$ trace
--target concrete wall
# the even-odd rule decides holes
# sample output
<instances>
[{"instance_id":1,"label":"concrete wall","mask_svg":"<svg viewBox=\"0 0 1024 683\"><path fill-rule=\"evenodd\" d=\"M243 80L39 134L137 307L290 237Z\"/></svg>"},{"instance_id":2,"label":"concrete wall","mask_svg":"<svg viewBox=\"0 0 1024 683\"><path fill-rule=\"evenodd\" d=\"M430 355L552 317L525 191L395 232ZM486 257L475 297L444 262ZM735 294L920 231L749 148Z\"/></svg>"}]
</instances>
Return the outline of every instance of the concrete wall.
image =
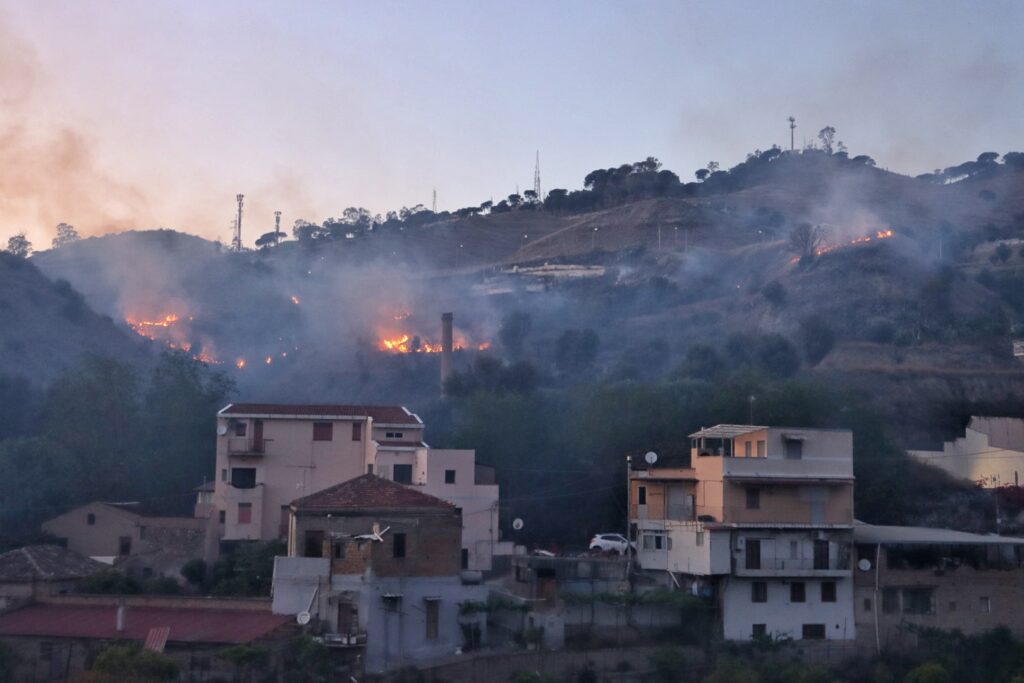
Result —
<instances>
[{"instance_id":1,"label":"concrete wall","mask_svg":"<svg viewBox=\"0 0 1024 683\"><path fill-rule=\"evenodd\" d=\"M711 530L698 522L663 522L649 521L638 523L637 558L640 567L646 570L663 570L694 575L728 574L731 570L730 557L730 531ZM665 536L661 543L661 549L649 549L643 536L660 534Z\"/></svg>"},{"instance_id":2,"label":"concrete wall","mask_svg":"<svg viewBox=\"0 0 1024 683\"><path fill-rule=\"evenodd\" d=\"M736 483L728 480L724 486L724 507L720 509L698 503L698 514L706 514L728 523L741 524L786 524L849 525L853 524L853 482L836 482L799 484L795 483L750 482ZM747 507L747 489L757 489L759 493L759 507L753 510ZM718 498L716 494L710 498L717 502ZM703 487L705 491L711 487Z\"/></svg>"},{"instance_id":3,"label":"concrete wall","mask_svg":"<svg viewBox=\"0 0 1024 683\"><path fill-rule=\"evenodd\" d=\"M966 479L986 487L994 487L1010 485L1017 486L1024 482L1024 420L1007 418L979 418L975 417L965 431L965 436L954 441L945 443L942 451L908 451L909 455L922 462L942 469L958 479Z\"/></svg>"},{"instance_id":4,"label":"concrete wall","mask_svg":"<svg viewBox=\"0 0 1024 683\"><path fill-rule=\"evenodd\" d=\"M856 626L853 611L853 581L849 579L825 579L836 583L836 602L821 602L821 579L797 579L805 583L806 603L791 602L791 579L766 578L768 598L764 603L752 602L752 579L733 577L723 581L721 591L723 631L726 640L751 640L754 624L765 624L768 634L775 637L802 638L802 625L807 624L825 624L826 640L853 640L856 636Z\"/></svg>"}]
</instances>

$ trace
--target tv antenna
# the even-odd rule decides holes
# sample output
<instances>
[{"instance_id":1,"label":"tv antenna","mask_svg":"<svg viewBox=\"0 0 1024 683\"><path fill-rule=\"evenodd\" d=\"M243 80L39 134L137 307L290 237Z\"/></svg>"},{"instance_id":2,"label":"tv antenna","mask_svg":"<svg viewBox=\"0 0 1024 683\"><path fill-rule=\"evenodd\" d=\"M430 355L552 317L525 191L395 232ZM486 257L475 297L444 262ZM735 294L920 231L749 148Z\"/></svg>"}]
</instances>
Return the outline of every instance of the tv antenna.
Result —
<instances>
[{"instance_id":1,"label":"tv antenna","mask_svg":"<svg viewBox=\"0 0 1024 683\"><path fill-rule=\"evenodd\" d=\"M383 535L387 533L390 529L390 526L386 527L381 531L379 523L373 522L371 533L358 535L354 537L354 540L359 541L366 541L383 542Z\"/></svg>"}]
</instances>

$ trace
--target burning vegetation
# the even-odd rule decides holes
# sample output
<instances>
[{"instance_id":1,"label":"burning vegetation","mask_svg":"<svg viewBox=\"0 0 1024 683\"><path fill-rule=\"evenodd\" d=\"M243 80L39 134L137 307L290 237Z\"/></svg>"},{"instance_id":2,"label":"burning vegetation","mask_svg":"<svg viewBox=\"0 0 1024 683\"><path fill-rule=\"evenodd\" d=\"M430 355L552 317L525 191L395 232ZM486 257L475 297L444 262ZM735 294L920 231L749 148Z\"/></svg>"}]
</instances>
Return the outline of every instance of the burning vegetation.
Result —
<instances>
[{"instance_id":1,"label":"burning vegetation","mask_svg":"<svg viewBox=\"0 0 1024 683\"><path fill-rule=\"evenodd\" d=\"M198 348L193 352L194 343L188 339L190 334L187 328L187 323L194 320L193 316L182 317L174 313L170 313L153 319L130 316L125 316L125 322L132 331L148 339L162 343L170 349L183 351L191 354L194 359L210 364L219 364L212 354L203 348Z\"/></svg>"},{"instance_id":2,"label":"burning vegetation","mask_svg":"<svg viewBox=\"0 0 1024 683\"><path fill-rule=\"evenodd\" d=\"M377 347L380 351L398 353L440 353L443 349L442 344L429 341L418 335L403 334L383 334L379 336ZM464 335L457 333L454 340L453 347L455 351L471 349L480 351L490 349L491 342L471 342Z\"/></svg>"}]
</instances>

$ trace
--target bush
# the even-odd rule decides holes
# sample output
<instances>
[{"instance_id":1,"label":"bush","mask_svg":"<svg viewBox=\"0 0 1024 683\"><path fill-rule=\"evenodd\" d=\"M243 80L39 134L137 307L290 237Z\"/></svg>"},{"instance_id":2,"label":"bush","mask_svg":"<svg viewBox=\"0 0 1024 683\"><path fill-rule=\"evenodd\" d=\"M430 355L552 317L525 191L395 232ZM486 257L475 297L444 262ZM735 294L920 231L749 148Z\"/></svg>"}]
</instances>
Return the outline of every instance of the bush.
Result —
<instances>
[{"instance_id":1,"label":"bush","mask_svg":"<svg viewBox=\"0 0 1024 683\"><path fill-rule=\"evenodd\" d=\"M137 644L123 646L119 645L110 647L98 654L92 667L92 671L110 676L111 681L169 681L177 678L179 666L176 662L165 654L143 649Z\"/></svg>"},{"instance_id":2,"label":"bush","mask_svg":"<svg viewBox=\"0 0 1024 683\"><path fill-rule=\"evenodd\" d=\"M781 335L769 334L757 340L756 357L757 367L767 373L779 377L789 377L796 373L800 366L800 360L796 350L790 341Z\"/></svg>"},{"instance_id":3,"label":"bush","mask_svg":"<svg viewBox=\"0 0 1024 683\"><path fill-rule=\"evenodd\" d=\"M925 662L910 671L904 679L904 683L953 683L953 679L944 667L940 664L936 662Z\"/></svg>"},{"instance_id":4,"label":"bush","mask_svg":"<svg viewBox=\"0 0 1024 683\"><path fill-rule=\"evenodd\" d=\"M785 305L787 298L787 291L783 285L777 281L773 281L762 288L761 292L763 297L775 308L780 308Z\"/></svg>"},{"instance_id":5,"label":"bush","mask_svg":"<svg viewBox=\"0 0 1024 683\"><path fill-rule=\"evenodd\" d=\"M660 647L649 659L655 672L655 679L664 683L673 683L681 680L684 667L684 660L679 649L671 646Z\"/></svg>"},{"instance_id":6,"label":"bush","mask_svg":"<svg viewBox=\"0 0 1024 683\"><path fill-rule=\"evenodd\" d=\"M205 586L207 578L207 564L202 558L193 558L183 565L180 572L189 584L198 588Z\"/></svg>"}]
</instances>

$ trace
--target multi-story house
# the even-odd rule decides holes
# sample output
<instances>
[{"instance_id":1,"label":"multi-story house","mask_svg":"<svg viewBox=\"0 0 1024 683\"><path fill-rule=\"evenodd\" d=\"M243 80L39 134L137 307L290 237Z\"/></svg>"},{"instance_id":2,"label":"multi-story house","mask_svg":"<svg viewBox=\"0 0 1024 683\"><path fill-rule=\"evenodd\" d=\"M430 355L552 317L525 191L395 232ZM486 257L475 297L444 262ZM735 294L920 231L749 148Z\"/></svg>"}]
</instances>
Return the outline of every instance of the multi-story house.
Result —
<instances>
[{"instance_id":1,"label":"multi-story house","mask_svg":"<svg viewBox=\"0 0 1024 683\"><path fill-rule=\"evenodd\" d=\"M216 478L210 513L217 516L222 541L286 539L292 501L368 473L406 485L449 502L462 509L464 529L460 560L464 569L491 570L494 555L511 554L511 544L500 542L498 522L498 489L491 469L476 465L474 450L431 449L423 440L424 425L418 416L399 406L255 404L234 403L218 412Z\"/></svg>"},{"instance_id":2,"label":"multi-story house","mask_svg":"<svg viewBox=\"0 0 1024 683\"><path fill-rule=\"evenodd\" d=\"M718 425L692 434L689 465L636 465L631 475L630 502L631 528L638 542L637 561L642 569L667 584L715 600L720 608L724 638L742 641L760 635L801 639L853 639L855 635L851 557L853 515L852 433L844 430L799 429L733 425Z\"/></svg>"},{"instance_id":3,"label":"multi-story house","mask_svg":"<svg viewBox=\"0 0 1024 683\"><path fill-rule=\"evenodd\" d=\"M460 566L462 526L461 511L452 504L409 487L367 474L292 502L287 557L276 557L273 584L274 612L299 616L303 623L315 618L323 625L325 644L353 654L349 660L362 660L368 673L379 673L413 663L420 663L454 653L464 642L459 616L459 602L485 599L489 589L474 579L465 582Z\"/></svg>"}]
</instances>

